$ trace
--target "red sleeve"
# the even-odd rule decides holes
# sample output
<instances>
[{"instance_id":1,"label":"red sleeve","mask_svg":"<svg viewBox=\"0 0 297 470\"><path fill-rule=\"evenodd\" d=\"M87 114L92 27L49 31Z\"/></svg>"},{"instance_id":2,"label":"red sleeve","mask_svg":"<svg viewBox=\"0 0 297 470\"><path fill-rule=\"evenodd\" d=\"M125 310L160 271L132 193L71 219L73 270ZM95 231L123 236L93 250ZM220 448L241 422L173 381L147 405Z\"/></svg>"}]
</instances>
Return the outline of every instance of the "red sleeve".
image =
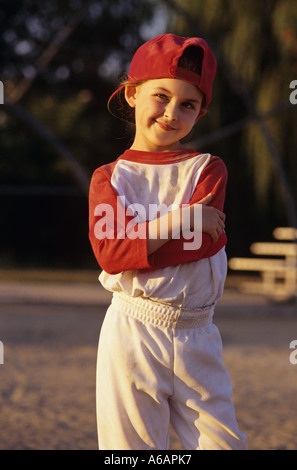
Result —
<instances>
[{"instance_id":1,"label":"red sleeve","mask_svg":"<svg viewBox=\"0 0 297 470\"><path fill-rule=\"evenodd\" d=\"M150 270L197 260L210 257L214 255L226 245L227 239L225 232L223 232L216 243L213 243L210 236L206 233L202 233L202 243L200 248L195 250L184 250L183 246L186 241L182 236L178 239L171 240L149 256L149 263L151 267L144 270ZM209 205L223 211L225 198L227 178L227 170L223 161L217 157L212 157L211 161L202 172L194 193L189 203L190 204L197 202L212 192L213 198Z\"/></svg>"},{"instance_id":2,"label":"red sleeve","mask_svg":"<svg viewBox=\"0 0 297 470\"><path fill-rule=\"evenodd\" d=\"M127 216L125 208L121 206L117 197L118 195L111 185L110 180L115 163L98 168L94 173L91 181L89 195L89 237L95 257L101 268L110 274L116 274L122 271L133 269L144 269L150 267L147 254L147 222L140 224L134 225L133 229L135 233L142 234L142 238L139 236L132 238L126 235L129 230L129 222L134 218Z\"/></svg>"}]
</instances>

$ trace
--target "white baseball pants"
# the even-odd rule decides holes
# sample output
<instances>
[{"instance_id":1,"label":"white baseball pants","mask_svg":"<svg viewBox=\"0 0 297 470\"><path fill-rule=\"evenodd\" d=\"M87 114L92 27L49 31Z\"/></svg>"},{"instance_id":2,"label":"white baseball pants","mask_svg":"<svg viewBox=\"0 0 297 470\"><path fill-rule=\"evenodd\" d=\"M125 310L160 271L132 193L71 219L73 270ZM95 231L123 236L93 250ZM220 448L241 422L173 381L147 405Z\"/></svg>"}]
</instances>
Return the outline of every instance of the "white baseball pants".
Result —
<instances>
[{"instance_id":1,"label":"white baseball pants","mask_svg":"<svg viewBox=\"0 0 297 470\"><path fill-rule=\"evenodd\" d=\"M242 450L246 448L246 436L238 430L232 398L232 388L229 375L222 362L222 342L217 328L212 322L213 306L196 310L171 308L142 298L132 298L124 294L115 294L104 320L100 335L97 365L97 419L100 450L167 450L169 445L169 425L170 421L178 436L185 450L227 450Z\"/></svg>"}]
</instances>

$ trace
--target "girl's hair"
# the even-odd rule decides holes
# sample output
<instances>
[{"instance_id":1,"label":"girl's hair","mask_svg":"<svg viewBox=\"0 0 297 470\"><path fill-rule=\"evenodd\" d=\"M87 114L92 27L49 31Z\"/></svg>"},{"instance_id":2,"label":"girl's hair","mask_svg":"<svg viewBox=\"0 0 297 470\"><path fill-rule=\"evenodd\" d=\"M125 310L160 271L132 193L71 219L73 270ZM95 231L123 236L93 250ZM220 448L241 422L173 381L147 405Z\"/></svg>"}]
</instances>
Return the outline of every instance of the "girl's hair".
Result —
<instances>
[{"instance_id":1,"label":"girl's hair","mask_svg":"<svg viewBox=\"0 0 297 470\"><path fill-rule=\"evenodd\" d=\"M124 74L120 82L118 88L122 90L117 94L115 98L116 114L113 113L110 103L108 107L110 112L121 119L129 124L135 125L135 109L131 107L127 102L125 96L125 86L138 86L145 82L143 81L128 81L128 74Z\"/></svg>"},{"instance_id":2,"label":"girl's hair","mask_svg":"<svg viewBox=\"0 0 297 470\"><path fill-rule=\"evenodd\" d=\"M128 80L128 76L129 75L125 74L119 84L119 88L123 88L121 92L117 94L116 101L116 110L117 116L121 116L121 119L129 123L135 124L135 109L129 106L125 98L125 86L138 86L145 82L143 81L137 81L133 82ZM203 49L199 47L195 46L188 46L183 53L178 62L178 66L187 70L195 73L201 76L202 65L204 53ZM202 108L204 108L205 98L203 98ZM112 110L109 106L109 111L113 114Z\"/></svg>"},{"instance_id":3,"label":"girl's hair","mask_svg":"<svg viewBox=\"0 0 297 470\"><path fill-rule=\"evenodd\" d=\"M178 62L178 66L187 70L195 73L201 75L202 65L204 53L203 49L199 47L195 46L188 46L183 53Z\"/></svg>"}]
</instances>

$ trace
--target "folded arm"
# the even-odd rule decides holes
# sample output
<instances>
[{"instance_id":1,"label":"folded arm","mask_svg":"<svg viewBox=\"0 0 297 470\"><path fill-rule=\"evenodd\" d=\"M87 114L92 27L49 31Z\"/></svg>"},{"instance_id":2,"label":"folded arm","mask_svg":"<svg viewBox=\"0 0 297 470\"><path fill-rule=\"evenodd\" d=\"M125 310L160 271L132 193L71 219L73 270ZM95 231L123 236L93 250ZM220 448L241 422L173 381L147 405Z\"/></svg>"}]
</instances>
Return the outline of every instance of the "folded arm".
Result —
<instances>
[{"instance_id":1,"label":"folded arm","mask_svg":"<svg viewBox=\"0 0 297 470\"><path fill-rule=\"evenodd\" d=\"M157 220L136 223L133 214L129 214L112 186L110 182L113 166L107 165L96 170L91 180L89 199L89 237L96 258L102 269L111 274L115 274L129 269L150 270L196 260L213 255L226 244L226 236L223 231L225 217L222 212L224 203L227 172L224 163L215 156L202 173L195 191L189 203L190 207L189 230L194 229L194 217L195 205L202 204L202 242L199 249L184 249L184 244L189 242L181 234L182 222L185 208L178 208L179 217L174 217L174 212L164 215ZM164 225L168 231L166 239L164 238L161 229ZM166 224L162 224L162 217L166 219Z\"/></svg>"},{"instance_id":2,"label":"folded arm","mask_svg":"<svg viewBox=\"0 0 297 470\"><path fill-rule=\"evenodd\" d=\"M195 204L204 204L202 210L202 241L199 249L185 250L185 245L188 241L182 235L177 239L172 239L162 245L154 251L150 252L149 259L151 267L146 269L152 269L189 262L212 256L218 252L227 243L227 238L224 230L225 216L222 212L224 207L227 179L227 170L223 161L217 157L212 157L211 161L203 171L201 175L196 188L189 203L193 208ZM206 200L211 193L211 200Z\"/></svg>"}]
</instances>

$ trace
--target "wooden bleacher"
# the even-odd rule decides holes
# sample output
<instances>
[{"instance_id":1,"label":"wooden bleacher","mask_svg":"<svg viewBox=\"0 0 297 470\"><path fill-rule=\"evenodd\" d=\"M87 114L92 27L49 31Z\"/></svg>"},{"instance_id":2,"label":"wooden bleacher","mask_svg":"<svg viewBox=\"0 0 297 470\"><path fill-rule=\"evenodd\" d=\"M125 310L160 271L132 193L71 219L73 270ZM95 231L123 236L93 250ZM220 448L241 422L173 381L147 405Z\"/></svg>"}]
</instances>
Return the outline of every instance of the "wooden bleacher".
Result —
<instances>
[{"instance_id":1,"label":"wooden bleacher","mask_svg":"<svg viewBox=\"0 0 297 470\"><path fill-rule=\"evenodd\" d=\"M278 227L273 232L274 242L258 242L251 245L250 249L252 254L257 257L244 258L230 258L229 263L230 269L240 271L252 271L260 273L260 280L242 282L239 288L245 292L257 294L263 294L274 300L285 300L297 298L297 229L289 227ZM256 256L262 255L261 259Z\"/></svg>"}]
</instances>

